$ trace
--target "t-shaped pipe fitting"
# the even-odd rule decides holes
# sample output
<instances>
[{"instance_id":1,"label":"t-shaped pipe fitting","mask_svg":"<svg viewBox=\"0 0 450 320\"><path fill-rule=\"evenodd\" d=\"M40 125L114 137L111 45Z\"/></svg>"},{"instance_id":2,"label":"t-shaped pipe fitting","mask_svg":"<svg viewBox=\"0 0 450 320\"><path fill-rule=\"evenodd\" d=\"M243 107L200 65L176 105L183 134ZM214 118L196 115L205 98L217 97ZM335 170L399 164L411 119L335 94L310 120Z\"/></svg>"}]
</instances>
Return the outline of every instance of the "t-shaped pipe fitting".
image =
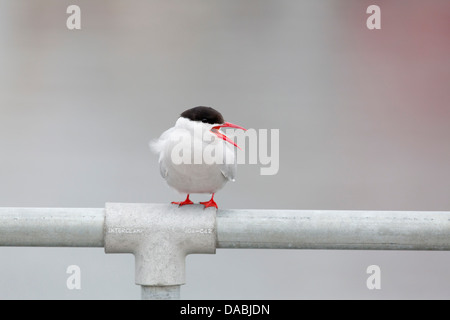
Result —
<instances>
[{"instance_id":1,"label":"t-shaped pipe fitting","mask_svg":"<svg viewBox=\"0 0 450 320\"><path fill-rule=\"evenodd\" d=\"M141 204L107 203L105 213L105 253L132 253L135 257L135 283L144 286L169 286L185 284L185 255L199 253L210 254L215 253L217 240L216 231L216 210L212 208L203 209L201 205L192 205L180 207L168 204Z\"/></svg>"}]
</instances>

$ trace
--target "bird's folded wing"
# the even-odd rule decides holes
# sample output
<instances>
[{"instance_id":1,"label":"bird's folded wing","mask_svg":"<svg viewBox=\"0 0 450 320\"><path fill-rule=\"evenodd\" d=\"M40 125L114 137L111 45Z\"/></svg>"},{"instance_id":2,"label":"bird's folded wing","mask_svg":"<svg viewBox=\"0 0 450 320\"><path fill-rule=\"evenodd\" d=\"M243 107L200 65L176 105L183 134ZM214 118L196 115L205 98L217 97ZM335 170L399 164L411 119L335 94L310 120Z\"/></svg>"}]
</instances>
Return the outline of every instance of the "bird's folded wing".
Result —
<instances>
[{"instance_id":1,"label":"bird's folded wing","mask_svg":"<svg viewBox=\"0 0 450 320\"><path fill-rule=\"evenodd\" d=\"M226 147L223 158L223 163L219 164L219 168L222 173L225 177L226 178L231 181L234 181L236 177L237 165L237 161L236 154L233 148L235 148L234 147L226 145Z\"/></svg>"}]
</instances>

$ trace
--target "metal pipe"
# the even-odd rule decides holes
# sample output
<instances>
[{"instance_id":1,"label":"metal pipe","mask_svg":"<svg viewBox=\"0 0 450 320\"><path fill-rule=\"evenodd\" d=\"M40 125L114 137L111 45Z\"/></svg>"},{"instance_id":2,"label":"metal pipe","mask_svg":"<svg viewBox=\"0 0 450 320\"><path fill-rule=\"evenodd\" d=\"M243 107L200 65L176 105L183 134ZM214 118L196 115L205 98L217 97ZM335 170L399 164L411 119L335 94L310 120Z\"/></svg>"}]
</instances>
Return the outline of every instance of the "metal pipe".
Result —
<instances>
[{"instance_id":1,"label":"metal pipe","mask_svg":"<svg viewBox=\"0 0 450 320\"><path fill-rule=\"evenodd\" d=\"M135 257L135 284L147 286L171 286L185 284L185 257L190 254L214 254L216 250L216 213L214 209L204 210L203 205L195 205L180 207L169 204L140 204L118 203L107 203L105 213L105 252L114 254L121 253L132 253Z\"/></svg>"},{"instance_id":2,"label":"metal pipe","mask_svg":"<svg viewBox=\"0 0 450 320\"><path fill-rule=\"evenodd\" d=\"M450 250L450 212L398 211L330 211L308 210L270 210L222 209L217 212L217 248L337 249L419 250ZM105 210L88 208L0 208L0 246L104 247L104 230Z\"/></svg>"},{"instance_id":3,"label":"metal pipe","mask_svg":"<svg viewBox=\"0 0 450 320\"><path fill-rule=\"evenodd\" d=\"M0 208L0 246L105 247L106 252L132 252L136 258L136 283L141 285L141 296L143 300L180 299L180 284L184 283L184 259L187 254L198 253L214 253L216 248L318 249L434 250L450 250L450 212L382 211L257 210L232 210L206 211L198 205L179 208L168 204L107 204L106 209L16 208Z\"/></svg>"},{"instance_id":4,"label":"metal pipe","mask_svg":"<svg viewBox=\"0 0 450 320\"><path fill-rule=\"evenodd\" d=\"M141 286L141 300L180 300L180 285L175 285L173 286Z\"/></svg>"},{"instance_id":5,"label":"metal pipe","mask_svg":"<svg viewBox=\"0 0 450 320\"><path fill-rule=\"evenodd\" d=\"M104 247L104 242L103 230L104 228L104 209L76 208L0 208L0 246L31 246L54 247Z\"/></svg>"},{"instance_id":6,"label":"metal pipe","mask_svg":"<svg viewBox=\"0 0 450 320\"><path fill-rule=\"evenodd\" d=\"M217 248L244 248L297 249L368 249L391 250L450 250L450 212L385 211L353 211L285 210L220 210L217 214L217 231L218 239Z\"/></svg>"}]
</instances>

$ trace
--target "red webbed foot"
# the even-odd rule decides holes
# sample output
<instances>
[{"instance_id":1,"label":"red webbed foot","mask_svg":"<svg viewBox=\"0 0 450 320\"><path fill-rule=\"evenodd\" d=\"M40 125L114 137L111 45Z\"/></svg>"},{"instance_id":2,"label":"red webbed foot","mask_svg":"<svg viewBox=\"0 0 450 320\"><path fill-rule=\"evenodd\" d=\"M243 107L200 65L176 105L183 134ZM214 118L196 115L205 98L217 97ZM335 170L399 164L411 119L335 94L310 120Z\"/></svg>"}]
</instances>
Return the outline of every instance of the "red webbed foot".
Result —
<instances>
[{"instance_id":1,"label":"red webbed foot","mask_svg":"<svg viewBox=\"0 0 450 320\"><path fill-rule=\"evenodd\" d=\"M189 194L188 194L185 200L180 202L172 202L170 203L175 204L179 206L180 206L192 204L194 203L189 199Z\"/></svg>"},{"instance_id":2,"label":"red webbed foot","mask_svg":"<svg viewBox=\"0 0 450 320\"><path fill-rule=\"evenodd\" d=\"M208 201L204 202L200 202L200 204L202 204L206 207L204 208L212 207L216 207L214 208L218 209L217 203L214 200L214 194L213 192L211 199Z\"/></svg>"}]
</instances>

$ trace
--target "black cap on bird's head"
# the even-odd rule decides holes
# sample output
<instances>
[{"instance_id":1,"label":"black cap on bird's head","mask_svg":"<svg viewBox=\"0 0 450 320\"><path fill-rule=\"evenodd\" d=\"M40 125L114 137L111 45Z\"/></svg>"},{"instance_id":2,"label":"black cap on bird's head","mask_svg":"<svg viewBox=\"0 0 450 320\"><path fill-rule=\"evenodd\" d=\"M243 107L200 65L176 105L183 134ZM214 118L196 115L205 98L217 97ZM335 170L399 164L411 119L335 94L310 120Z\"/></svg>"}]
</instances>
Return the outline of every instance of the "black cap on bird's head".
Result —
<instances>
[{"instance_id":1,"label":"black cap on bird's head","mask_svg":"<svg viewBox=\"0 0 450 320\"><path fill-rule=\"evenodd\" d=\"M236 143L219 131L220 128L227 127L239 129L246 131L246 129L234 124L224 121L222 114L218 111L210 107L203 106L199 106L187 110L183 112L180 116L188 119L192 121L196 121L205 123L213 125L218 124L217 126L213 126L210 131L220 138L230 143L239 148Z\"/></svg>"},{"instance_id":2,"label":"black cap on bird's head","mask_svg":"<svg viewBox=\"0 0 450 320\"><path fill-rule=\"evenodd\" d=\"M215 124L222 124L224 123L224 119L221 113L211 107L199 106L187 110L182 113L181 112L181 117L183 117L193 121L199 121L204 123Z\"/></svg>"}]
</instances>

